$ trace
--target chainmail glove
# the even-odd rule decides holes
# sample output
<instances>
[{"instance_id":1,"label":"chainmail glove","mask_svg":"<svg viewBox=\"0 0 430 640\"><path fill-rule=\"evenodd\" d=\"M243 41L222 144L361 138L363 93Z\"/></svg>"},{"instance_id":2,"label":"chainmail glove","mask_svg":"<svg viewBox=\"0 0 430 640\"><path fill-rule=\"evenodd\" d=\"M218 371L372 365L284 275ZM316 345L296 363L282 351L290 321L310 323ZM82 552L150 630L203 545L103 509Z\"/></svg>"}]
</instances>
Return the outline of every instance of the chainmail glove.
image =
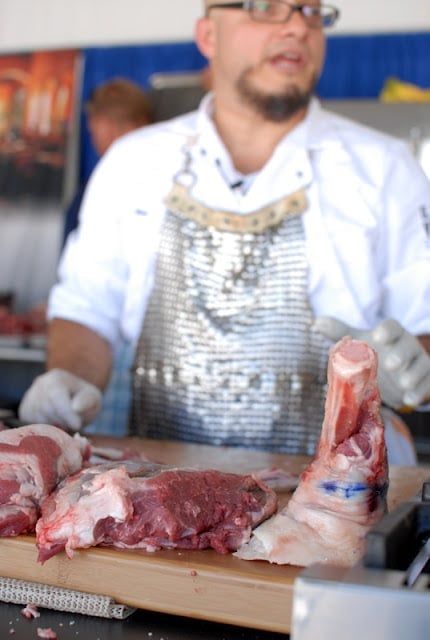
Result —
<instances>
[{"instance_id":1,"label":"chainmail glove","mask_svg":"<svg viewBox=\"0 0 430 640\"><path fill-rule=\"evenodd\" d=\"M332 317L319 317L314 321L313 329L333 341L337 341L346 335L366 342L378 353L378 382L383 403L395 409L414 408L423 403L430 400L430 357L415 336L408 332L396 321L392 319L385 319L372 330L358 330Z\"/></svg>"},{"instance_id":2,"label":"chainmail glove","mask_svg":"<svg viewBox=\"0 0 430 640\"><path fill-rule=\"evenodd\" d=\"M102 393L98 388L79 377L67 371L60 369L53 369L37 377L24 395L19 407L19 417L21 421L28 423L36 423L40 422L59 425L72 430L77 431L94 419L100 410L102 398Z\"/></svg>"}]
</instances>

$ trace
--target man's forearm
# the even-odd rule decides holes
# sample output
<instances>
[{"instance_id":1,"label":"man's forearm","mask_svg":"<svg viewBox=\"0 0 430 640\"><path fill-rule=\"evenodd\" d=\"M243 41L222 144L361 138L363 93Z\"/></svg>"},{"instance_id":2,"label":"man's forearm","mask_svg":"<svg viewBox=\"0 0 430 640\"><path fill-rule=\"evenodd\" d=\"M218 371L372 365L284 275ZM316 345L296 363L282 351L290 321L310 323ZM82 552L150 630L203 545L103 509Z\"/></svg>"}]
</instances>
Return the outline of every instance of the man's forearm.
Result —
<instances>
[{"instance_id":1,"label":"man's forearm","mask_svg":"<svg viewBox=\"0 0 430 640\"><path fill-rule=\"evenodd\" d=\"M108 383L112 364L112 353L109 343L95 332L81 324L58 318L54 318L50 323L48 329L47 369L60 368L69 371L95 385L103 390Z\"/></svg>"}]
</instances>

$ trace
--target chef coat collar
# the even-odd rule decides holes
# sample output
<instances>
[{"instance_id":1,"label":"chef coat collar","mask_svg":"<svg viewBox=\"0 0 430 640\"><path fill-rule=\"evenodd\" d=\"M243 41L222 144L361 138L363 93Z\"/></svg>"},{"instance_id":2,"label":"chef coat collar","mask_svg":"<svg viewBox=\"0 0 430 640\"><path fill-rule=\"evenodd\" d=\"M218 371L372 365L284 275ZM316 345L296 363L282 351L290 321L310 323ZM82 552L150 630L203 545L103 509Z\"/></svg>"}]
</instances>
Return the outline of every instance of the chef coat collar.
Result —
<instances>
[{"instance_id":1,"label":"chef coat collar","mask_svg":"<svg viewBox=\"0 0 430 640\"><path fill-rule=\"evenodd\" d=\"M197 144L192 153L206 156L209 162L213 162L220 170L226 181L231 185L243 179L243 175L236 170L232 162L228 151L218 133L213 120L214 98L212 91L204 96L200 104L197 117L199 135ZM321 104L317 98L312 98L305 118L290 132L281 140L275 150L274 155L285 152L285 148L289 147L291 151L298 150L311 152L333 144L337 144L330 127L321 116L322 112Z\"/></svg>"}]
</instances>

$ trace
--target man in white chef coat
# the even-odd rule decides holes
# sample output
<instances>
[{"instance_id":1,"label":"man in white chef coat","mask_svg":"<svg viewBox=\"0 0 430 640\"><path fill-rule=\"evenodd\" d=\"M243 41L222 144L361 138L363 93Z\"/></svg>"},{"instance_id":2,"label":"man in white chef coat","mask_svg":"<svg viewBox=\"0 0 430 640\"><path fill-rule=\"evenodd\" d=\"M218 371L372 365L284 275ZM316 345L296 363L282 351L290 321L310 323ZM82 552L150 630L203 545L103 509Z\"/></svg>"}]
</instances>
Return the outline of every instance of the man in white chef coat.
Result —
<instances>
[{"instance_id":1,"label":"man in white chef coat","mask_svg":"<svg viewBox=\"0 0 430 640\"><path fill-rule=\"evenodd\" d=\"M68 243L49 302L48 372L36 379L20 405L22 420L55 422L79 430L96 416L110 371L113 347L121 336L135 342L132 429L143 436L252 447L283 452L313 454L323 420L328 346L343 335L351 334L370 342L379 353L379 380L383 402L389 407L416 406L426 402L430 393L430 246L423 221L430 208L430 184L404 143L324 111L313 96L325 55L325 30L337 22L337 8L316 2L294 4L279 0L206 3L205 14L196 24L196 41L211 67L213 90L203 100L198 111L133 132L111 147L93 174L82 209L79 233ZM391 462L414 462L413 449L387 418L388 451Z\"/></svg>"}]
</instances>

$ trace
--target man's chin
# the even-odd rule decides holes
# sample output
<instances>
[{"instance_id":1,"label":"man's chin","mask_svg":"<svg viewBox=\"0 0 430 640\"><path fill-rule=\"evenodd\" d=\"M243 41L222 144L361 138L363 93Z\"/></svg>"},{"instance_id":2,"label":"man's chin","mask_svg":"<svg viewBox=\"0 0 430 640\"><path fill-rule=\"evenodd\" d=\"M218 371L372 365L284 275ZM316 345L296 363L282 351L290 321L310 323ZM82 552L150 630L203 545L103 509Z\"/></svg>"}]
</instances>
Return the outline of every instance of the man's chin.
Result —
<instances>
[{"instance_id":1,"label":"man's chin","mask_svg":"<svg viewBox=\"0 0 430 640\"><path fill-rule=\"evenodd\" d=\"M313 93L303 93L297 91L286 94L274 94L259 92L247 93L246 95L241 94L244 101L267 120L275 122L281 122L286 121L301 111L307 109L311 100Z\"/></svg>"},{"instance_id":2,"label":"man's chin","mask_svg":"<svg viewBox=\"0 0 430 640\"><path fill-rule=\"evenodd\" d=\"M243 103L249 106L267 120L277 122L286 121L301 111L307 108L314 93L315 83L310 83L310 86L303 88L296 84L291 84L283 90L272 91L268 88L263 87L259 87L249 81L248 77L244 75L239 80L237 84L237 89Z\"/></svg>"}]
</instances>

